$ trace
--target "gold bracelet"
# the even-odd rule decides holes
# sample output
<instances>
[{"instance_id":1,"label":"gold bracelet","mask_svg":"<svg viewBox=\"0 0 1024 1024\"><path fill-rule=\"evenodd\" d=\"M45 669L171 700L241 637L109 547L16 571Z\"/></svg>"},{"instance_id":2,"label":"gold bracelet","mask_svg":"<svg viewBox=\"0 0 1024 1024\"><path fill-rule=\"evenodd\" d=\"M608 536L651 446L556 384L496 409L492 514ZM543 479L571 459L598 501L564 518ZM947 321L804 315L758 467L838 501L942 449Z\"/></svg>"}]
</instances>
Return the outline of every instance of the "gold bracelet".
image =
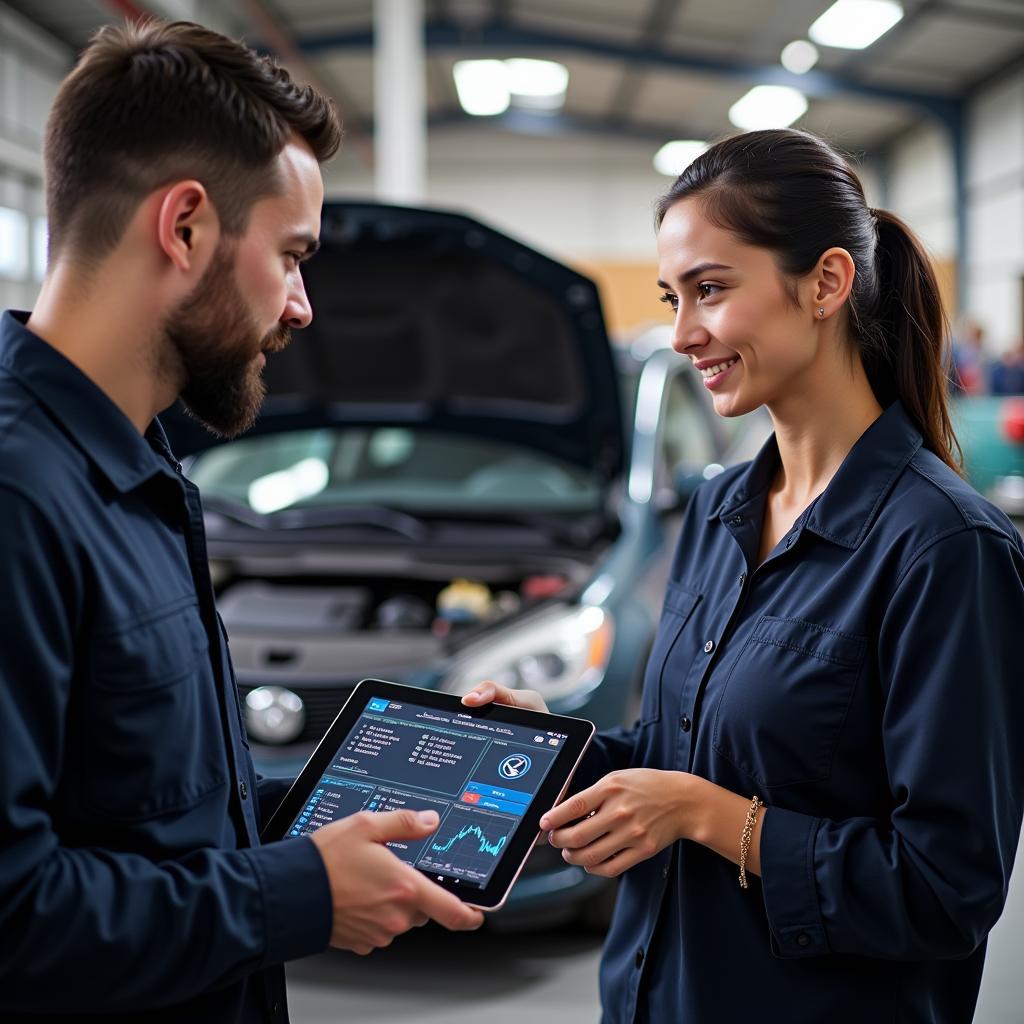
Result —
<instances>
[{"instance_id":1,"label":"gold bracelet","mask_svg":"<svg viewBox=\"0 0 1024 1024\"><path fill-rule=\"evenodd\" d=\"M748 889L748 883L746 873L746 862L759 808L765 806L756 794L752 799L746 815L744 826L741 834L739 868L739 883L742 889Z\"/></svg>"}]
</instances>

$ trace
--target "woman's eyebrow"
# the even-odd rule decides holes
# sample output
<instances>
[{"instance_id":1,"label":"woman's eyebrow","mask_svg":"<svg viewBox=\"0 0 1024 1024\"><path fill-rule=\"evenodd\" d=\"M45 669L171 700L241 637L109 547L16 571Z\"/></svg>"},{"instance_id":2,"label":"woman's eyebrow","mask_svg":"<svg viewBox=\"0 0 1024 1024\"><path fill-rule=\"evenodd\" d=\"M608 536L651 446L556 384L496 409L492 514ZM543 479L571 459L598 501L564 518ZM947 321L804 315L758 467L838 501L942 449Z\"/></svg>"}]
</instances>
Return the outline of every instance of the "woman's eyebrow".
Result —
<instances>
[{"instance_id":1,"label":"woman's eyebrow","mask_svg":"<svg viewBox=\"0 0 1024 1024\"><path fill-rule=\"evenodd\" d=\"M704 262L694 267L687 271L679 277L679 281L684 284L694 277L709 271L721 269L728 270L734 269L730 266L711 262ZM658 287L665 288L672 287L665 282L659 279L657 283Z\"/></svg>"}]
</instances>

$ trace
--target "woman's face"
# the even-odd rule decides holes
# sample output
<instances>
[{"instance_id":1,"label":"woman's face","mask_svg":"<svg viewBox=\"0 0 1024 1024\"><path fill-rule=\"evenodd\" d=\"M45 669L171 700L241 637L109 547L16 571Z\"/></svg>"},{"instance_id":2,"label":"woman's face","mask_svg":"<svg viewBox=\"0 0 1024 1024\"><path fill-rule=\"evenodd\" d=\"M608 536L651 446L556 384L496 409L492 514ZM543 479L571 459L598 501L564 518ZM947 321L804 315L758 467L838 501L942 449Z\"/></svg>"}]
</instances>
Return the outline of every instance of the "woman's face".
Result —
<instances>
[{"instance_id":1,"label":"woman's face","mask_svg":"<svg viewBox=\"0 0 1024 1024\"><path fill-rule=\"evenodd\" d=\"M789 285L796 290L802 307L795 305L771 251L743 243L728 231L715 225L703 214L699 200L685 198L669 208L658 232L659 284L675 314L673 349L691 359L711 394L717 414L736 417L766 403L770 408L800 395L811 395L819 369L819 333L814 322L812 274Z\"/></svg>"}]
</instances>

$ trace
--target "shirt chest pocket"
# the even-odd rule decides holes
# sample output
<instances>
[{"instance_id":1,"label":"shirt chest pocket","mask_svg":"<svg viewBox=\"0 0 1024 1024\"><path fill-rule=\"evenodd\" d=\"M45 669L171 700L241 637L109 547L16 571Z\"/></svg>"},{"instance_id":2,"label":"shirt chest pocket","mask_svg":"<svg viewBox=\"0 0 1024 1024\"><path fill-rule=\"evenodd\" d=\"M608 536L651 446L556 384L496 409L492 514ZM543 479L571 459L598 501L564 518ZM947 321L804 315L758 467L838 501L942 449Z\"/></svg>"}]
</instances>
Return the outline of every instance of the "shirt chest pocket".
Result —
<instances>
[{"instance_id":1,"label":"shirt chest pocket","mask_svg":"<svg viewBox=\"0 0 1024 1024\"><path fill-rule=\"evenodd\" d=\"M641 725L653 723L660 720L662 711L662 692L666 665L672 652L677 646L701 598L701 594L674 583L669 583L658 628L646 667L639 720Z\"/></svg>"},{"instance_id":2,"label":"shirt chest pocket","mask_svg":"<svg viewBox=\"0 0 1024 1024\"><path fill-rule=\"evenodd\" d=\"M140 820L188 808L225 783L227 775L219 706L208 654L208 641L194 600L177 603L95 636L88 654L85 745L87 752L84 785L88 802L107 817L122 820Z\"/></svg>"},{"instance_id":3,"label":"shirt chest pocket","mask_svg":"<svg viewBox=\"0 0 1024 1024\"><path fill-rule=\"evenodd\" d=\"M829 776L837 743L865 661L868 639L796 619L761 616L726 679L714 718L713 743L715 750L766 788L821 781Z\"/></svg>"}]
</instances>

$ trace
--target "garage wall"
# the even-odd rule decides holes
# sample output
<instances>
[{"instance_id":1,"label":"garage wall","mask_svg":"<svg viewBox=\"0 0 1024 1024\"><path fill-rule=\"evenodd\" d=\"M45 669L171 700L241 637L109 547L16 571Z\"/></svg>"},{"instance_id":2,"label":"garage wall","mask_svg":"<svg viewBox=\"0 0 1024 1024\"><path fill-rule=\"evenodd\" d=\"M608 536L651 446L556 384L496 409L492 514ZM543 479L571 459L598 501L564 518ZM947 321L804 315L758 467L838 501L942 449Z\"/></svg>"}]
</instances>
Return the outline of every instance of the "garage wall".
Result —
<instances>
[{"instance_id":1,"label":"garage wall","mask_svg":"<svg viewBox=\"0 0 1024 1024\"><path fill-rule=\"evenodd\" d=\"M954 167L948 137L943 128L924 122L893 151L888 161L886 205L909 223L919 235L933 257L938 261L955 260L956 254Z\"/></svg>"},{"instance_id":2,"label":"garage wall","mask_svg":"<svg viewBox=\"0 0 1024 1024\"><path fill-rule=\"evenodd\" d=\"M29 308L34 300L45 265L45 208L42 180L42 134L47 112L60 82L72 62L70 52L6 7L0 4L0 308Z\"/></svg>"},{"instance_id":3,"label":"garage wall","mask_svg":"<svg viewBox=\"0 0 1024 1024\"><path fill-rule=\"evenodd\" d=\"M1002 352L1024 336L1024 66L988 87L972 101L969 110L969 231L966 309L986 330L986 345L992 352Z\"/></svg>"}]
</instances>

